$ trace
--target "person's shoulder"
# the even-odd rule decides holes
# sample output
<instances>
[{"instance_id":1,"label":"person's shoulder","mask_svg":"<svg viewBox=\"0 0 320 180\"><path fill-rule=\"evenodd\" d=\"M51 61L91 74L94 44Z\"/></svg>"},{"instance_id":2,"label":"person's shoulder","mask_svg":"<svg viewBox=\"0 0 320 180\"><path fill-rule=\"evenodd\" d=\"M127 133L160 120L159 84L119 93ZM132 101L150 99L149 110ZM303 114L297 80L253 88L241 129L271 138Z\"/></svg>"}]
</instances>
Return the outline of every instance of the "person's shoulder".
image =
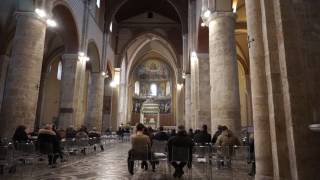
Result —
<instances>
[{"instance_id":1,"label":"person's shoulder","mask_svg":"<svg viewBox=\"0 0 320 180\"><path fill-rule=\"evenodd\" d=\"M54 131L45 129L40 129L39 131L39 135L43 134L44 135L49 135L56 136L56 133Z\"/></svg>"}]
</instances>

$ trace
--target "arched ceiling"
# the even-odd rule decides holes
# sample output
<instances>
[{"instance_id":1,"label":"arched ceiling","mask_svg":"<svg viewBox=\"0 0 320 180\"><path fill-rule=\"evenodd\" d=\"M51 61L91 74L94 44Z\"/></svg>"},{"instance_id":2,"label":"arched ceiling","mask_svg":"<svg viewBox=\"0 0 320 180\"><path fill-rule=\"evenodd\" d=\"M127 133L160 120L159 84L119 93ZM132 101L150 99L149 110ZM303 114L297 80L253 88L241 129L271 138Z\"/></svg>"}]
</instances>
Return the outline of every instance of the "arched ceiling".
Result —
<instances>
[{"instance_id":1,"label":"arched ceiling","mask_svg":"<svg viewBox=\"0 0 320 180\"><path fill-rule=\"evenodd\" d=\"M164 16L177 22L181 22L179 16L173 6L166 0L128 0L125 4L121 6L115 17L118 23L119 22L120 22L134 16L141 14L145 12L154 12Z\"/></svg>"}]
</instances>

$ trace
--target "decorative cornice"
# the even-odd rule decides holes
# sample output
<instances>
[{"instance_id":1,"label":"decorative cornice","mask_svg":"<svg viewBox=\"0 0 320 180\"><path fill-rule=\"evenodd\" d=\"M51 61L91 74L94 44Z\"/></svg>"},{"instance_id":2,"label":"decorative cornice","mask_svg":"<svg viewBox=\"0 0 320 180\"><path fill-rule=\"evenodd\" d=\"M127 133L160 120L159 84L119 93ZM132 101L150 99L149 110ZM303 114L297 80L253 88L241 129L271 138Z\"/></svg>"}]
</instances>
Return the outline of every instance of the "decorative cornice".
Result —
<instances>
[{"instance_id":1,"label":"decorative cornice","mask_svg":"<svg viewBox=\"0 0 320 180\"><path fill-rule=\"evenodd\" d=\"M235 21L236 17L236 14L232 12L213 12L212 14L211 12L209 16L204 16L204 14L201 15L201 17L206 26L209 26L209 23L214 20L218 18L225 17L229 17Z\"/></svg>"}]
</instances>

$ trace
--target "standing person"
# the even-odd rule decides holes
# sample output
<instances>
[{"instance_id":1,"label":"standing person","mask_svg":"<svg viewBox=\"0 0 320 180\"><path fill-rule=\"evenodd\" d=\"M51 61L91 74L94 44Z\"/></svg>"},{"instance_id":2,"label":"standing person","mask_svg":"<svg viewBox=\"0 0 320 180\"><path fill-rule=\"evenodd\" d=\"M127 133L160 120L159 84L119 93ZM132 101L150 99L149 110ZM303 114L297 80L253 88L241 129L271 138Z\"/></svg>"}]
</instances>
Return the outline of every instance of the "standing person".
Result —
<instances>
[{"instance_id":1,"label":"standing person","mask_svg":"<svg viewBox=\"0 0 320 180\"><path fill-rule=\"evenodd\" d=\"M48 158L49 164L52 168L55 168L56 166L56 162L58 158L58 155L61 150L59 145L58 138L55 132L53 131L52 126L51 124L47 124L44 129L40 129L39 131L38 140L38 144L40 152L47 154L48 154Z\"/></svg>"},{"instance_id":2,"label":"standing person","mask_svg":"<svg viewBox=\"0 0 320 180\"><path fill-rule=\"evenodd\" d=\"M184 126L183 125L179 125L181 126L178 126L178 132L176 136L170 138L168 142L169 162L170 160L171 164L175 169L175 171L173 175L174 177L178 177L180 178L184 173L183 169L184 167L187 163L183 162L175 162L171 160L173 159L172 157L176 155L172 153L173 146L176 147L188 148L189 150L189 155L188 160L189 158L188 167L191 168L192 158L192 149L194 145L193 140L188 136Z\"/></svg>"},{"instance_id":3,"label":"standing person","mask_svg":"<svg viewBox=\"0 0 320 180\"><path fill-rule=\"evenodd\" d=\"M207 129L207 125L203 125L202 128L202 130L198 133L194 135L194 139L195 143L203 144L210 143L211 141L211 134L209 134Z\"/></svg>"},{"instance_id":4,"label":"standing person","mask_svg":"<svg viewBox=\"0 0 320 180\"><path fill-rule=\"evenodd\" d=\"M135 153L136 154L148 154L148 158L152 159L151 158L151 141L149 137L149 136L143 134L144 128L145 128L143 124L139 123L136 127L136 134L131 136L131 142L132 146L128 153L128 170L131 175L133 175L134 162L132 159ZM153 162L151 162L152 168L154 172L155 169L155 163ZM144 148L145 147L147 148Z\"/></svg>"},{"instance_id":5,"label":"standing person","mask_svg":"<svg viewBox=\"0 0 320 180\"><path fill-rule=\"evenodd\" d=\"M254 176L256 173L255 157L254 139L254 138L253 134L250 134L249 139L249 163L251 163L251 171L249 172L249 176Z\"/></svg>"},{"instance_id":6,"label":"standing person","mask_svg":"<svg viewBox=\"0 0 320 180\"><path fill-rule=\"evenodd\" d=\"M173 137L175 137L177 135L176 130L177 129L172 129L171 131L170 138Z\"/></svg>"},{"instance_id":7,"label":"standing person","mask_svg":"<svg viewBox=\"0 0 320 180\"><path fill-rule=\"evenodd\" d=\"M55 125L52 125L52 132L53 130L56 134L57 139L59 144L59 147L61 147L61 142L62 138L63 138L59 132L62 132L60 131L58 132ZM61 149L62 148L57 149L60 151L58 153L61 160L61 162L65 162L66 161L63 157L63 153Z\"/></svg>"},{"instance_id":8,"label":"standing person","mask_svg":"<svg viewBox=\"0 0 320 180\"><path fill-rule=\"evenodd\" d=\"M217 146L221 147L218 153L221 159L222 157L226 163L227 167L231 167L231 158L234 152L234 146L239 146L240 144L240 142L238 138L234 136L231 130L227 129L225 130L224 130L218 138L216 144ZM222 166L220 165L222 164L218 164L218 167Z\"/></svg>"},{"instance_id":9,"label":"standing person","mask_svg":"<svg viewBox=\"0 0 320 180\"><path fill-rule=\"evenodd\" d=\"M217 140L217 139L226 128L225 126L218 125L217 130L213 136L211 141L213 145L214 144L215 144Z\"/></svg>"}]
</instances>

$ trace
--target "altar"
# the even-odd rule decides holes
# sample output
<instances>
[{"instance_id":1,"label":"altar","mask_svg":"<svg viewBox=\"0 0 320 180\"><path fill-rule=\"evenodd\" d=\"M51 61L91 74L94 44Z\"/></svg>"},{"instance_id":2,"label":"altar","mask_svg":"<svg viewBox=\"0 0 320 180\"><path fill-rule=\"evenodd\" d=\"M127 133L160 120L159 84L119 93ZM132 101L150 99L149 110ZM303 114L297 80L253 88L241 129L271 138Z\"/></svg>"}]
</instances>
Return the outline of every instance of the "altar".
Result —
<instances>
[{"instance_id":1,"label":"altar","mask_svg":"<svg viewBox=\"0 0 320 180\"><path fill-rule=\"evenodd\" d=\"M147 99L142 105L142 107L140 113L140 123L141 123L148 127L150 126L151 127L154 129L157 129L160 125L160 111L159 104L154 102L153 100L149 99Z\"/></svg>"}]
</instances>

